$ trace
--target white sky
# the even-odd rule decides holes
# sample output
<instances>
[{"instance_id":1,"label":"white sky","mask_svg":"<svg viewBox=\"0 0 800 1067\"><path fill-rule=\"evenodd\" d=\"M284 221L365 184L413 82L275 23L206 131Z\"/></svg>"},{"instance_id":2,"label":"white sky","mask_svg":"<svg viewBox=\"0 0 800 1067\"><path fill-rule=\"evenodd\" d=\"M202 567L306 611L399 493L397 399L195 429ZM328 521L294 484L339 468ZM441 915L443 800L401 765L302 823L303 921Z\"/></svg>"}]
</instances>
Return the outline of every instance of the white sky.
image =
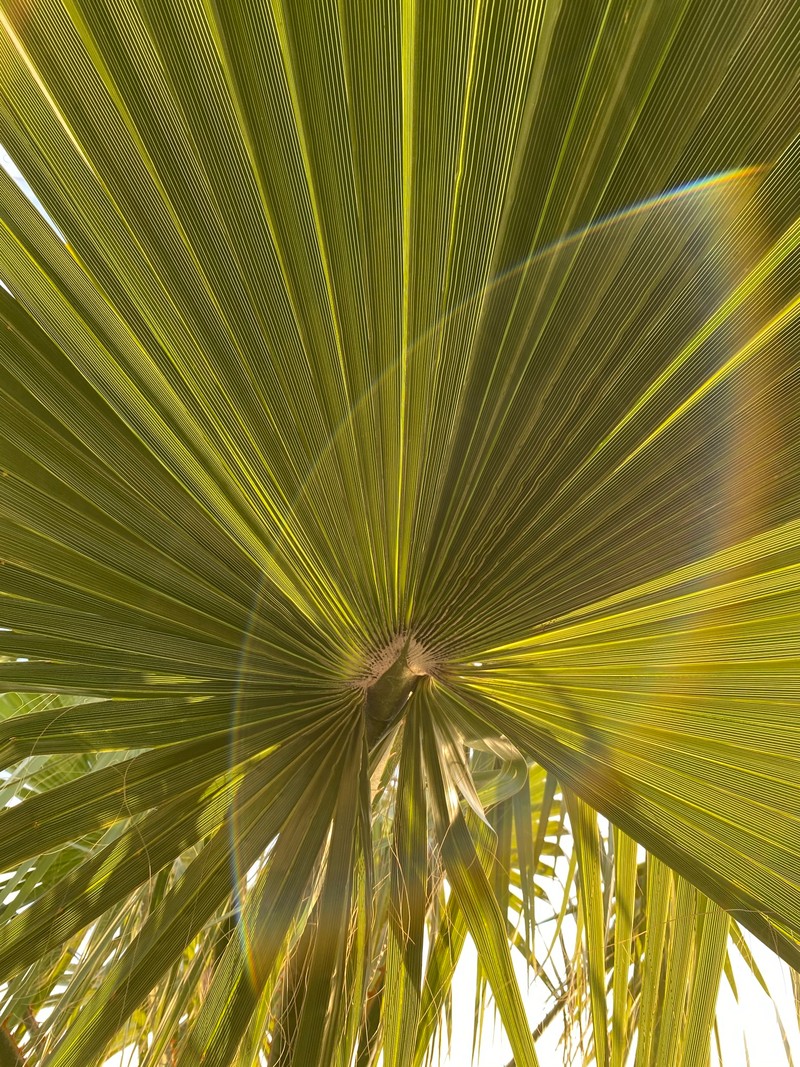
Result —
<instances>
[{"instance_id":1,"label":"white sky","mask_svg":"<svg viewBox=\"0 0 800 1067\"><path fill-rule=\"evenodd\" d=\"M0 165L16 183L55 231L63 240L63 236L54 223L10 156L4 147L0 143Z\"/></svg>"},{"instance_id":2,"label":"white sky","mask_svg":"<svg viewBox=\"0 0 800 1067\"><path fill-rule=\"evenodd\" d=\"M787 1062L775 1009L779 1010L789 1041L793 1059L800 1063L800 1030L795 1010L789 970L778 957L749 934L744 934L775 1001L770 1001L737 952L733 952L733 968L739 1000L736 1004L727 979L723 978L717 1008L724 1067L747 1067L743 1041L746 1035L751 1067L779 1067ZM443 1060L443 1067L466 1067L470 1062L472 1042L475 955L474 948L468 944L456 979L452 1054ZM511 1057L510 1046L502 1033L493 1034L487 1017L485 1038L476 1061L477 1067L504 1067ZM563 1055L559 1042L563 1031L557 1018L537 1043L537 1051L542 1067L562 1067ZM532 1029L544 1015L546 999L535 982L525 1000ZM524 963L514 961L522 987L526 981ZM711 1067L719 1067L719 1061L712 1041ZM578 1067L581 1059L576 1059L573 1067Z\"/></svg>"}]
</instances>

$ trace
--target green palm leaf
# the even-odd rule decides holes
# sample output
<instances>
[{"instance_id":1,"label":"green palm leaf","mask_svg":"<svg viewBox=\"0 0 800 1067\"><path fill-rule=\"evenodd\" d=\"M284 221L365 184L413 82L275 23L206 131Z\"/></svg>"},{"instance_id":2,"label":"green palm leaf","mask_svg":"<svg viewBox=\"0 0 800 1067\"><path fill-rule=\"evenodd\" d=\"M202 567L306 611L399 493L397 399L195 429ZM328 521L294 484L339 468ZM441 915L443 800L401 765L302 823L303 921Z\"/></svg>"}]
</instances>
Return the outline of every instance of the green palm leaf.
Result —
<instances>
[{"instance_id":1,"label":"green palm leaf","mask_svg":"<svg viewBox=\"0 0 800 1067\"><path fill-rule=\"evenodd\" d=\"M797 638L800 597L800 290L798 14L772 1L387 3L10 0L0 10L0 139L36 193L45 214L0 169L0 508L0 759L3 776L0 853L13 896L0 908L1 1062L95 1065L134 1036L142 1064L306 1064L419 1066L450 1021L453 975L469 932L480 954L476 1033L490 988L518 1064L538 1062L512 964L514 949L590 1038L577 1040L598 1064L622 1065L638 1039L637 1063L705 1063L730 933L740 923L800 967L800 661ZM575 945L558 956L575 915Z\"/></svg>"}]
</instances>

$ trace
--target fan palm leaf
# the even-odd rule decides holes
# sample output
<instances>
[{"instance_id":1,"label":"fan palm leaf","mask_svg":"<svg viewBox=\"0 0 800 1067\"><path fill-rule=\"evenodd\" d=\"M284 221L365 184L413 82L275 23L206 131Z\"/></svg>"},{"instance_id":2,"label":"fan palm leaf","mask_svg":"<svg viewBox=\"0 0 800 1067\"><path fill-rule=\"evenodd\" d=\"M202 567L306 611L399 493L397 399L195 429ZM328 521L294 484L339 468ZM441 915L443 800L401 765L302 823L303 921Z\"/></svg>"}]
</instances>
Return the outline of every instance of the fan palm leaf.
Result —
<instances>
[{"instance_id":1,"label":"fan palm leaf","mask_svg":"<svg viewBox=\"0 0 800 1067\"><path fill-rule=\"evenodd\" d=\"M9 695L0 720L0 751L8 785L24 801L0 812L0 864L25 896L3 906L0 981L7 982L0 1060L87 1067L135 1035L143 1064L245 1064L420 1065L449 1011L453 971L469 934L479 953L478 1016L487 981L518 1065L539 1062L512 963L515 946L576 1019L591 1018L591 1054L600 1065L624 1063L639 1030L639 1063L706 1063L717 991L737 922L800 966L800 798L798 613L800 609L800 254L797 12L769 1L414 3L8 0L0 14L0 139L38 196L43 212L0 170L0 447L2 519L0 685ZM546 898L556 946L568 910L577 913L578 948L558 975L537 959L536 898ZM567 813L574 843L566 887L554 875ZM48 1002L55 1014L38 1024L31 1011Z\"/></svg>"}]
</instances>

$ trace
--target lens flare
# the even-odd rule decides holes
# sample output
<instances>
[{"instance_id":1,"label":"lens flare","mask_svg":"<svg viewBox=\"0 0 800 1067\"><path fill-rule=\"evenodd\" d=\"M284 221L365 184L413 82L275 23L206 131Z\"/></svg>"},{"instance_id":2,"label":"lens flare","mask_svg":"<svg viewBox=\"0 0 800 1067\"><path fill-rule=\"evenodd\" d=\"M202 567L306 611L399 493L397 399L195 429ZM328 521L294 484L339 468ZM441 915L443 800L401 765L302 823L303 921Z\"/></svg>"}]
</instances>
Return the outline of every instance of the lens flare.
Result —
<instances>
[{"instance_id":1,"label":"lens flare","mask_svg":"<svg viewBox=\"0 0 800 1067\"><path fill-rule=\"evenodd\" d=\"M627 387L623 362L615 387L624 398L609 426L589 425L594 443L581 442L580 429L593 413L566 405L578 444L572 469L555 483L540 512L532 512L531 539L541 543L543 560L551 560L555 583L562 582L558 553L548 557L553 531L610 479L623 477L625 465L672 432L670 420L692 417L689 409L676 415L678 395L719 428L700 443L696 462L707 471L708 485L697 498L684 500L676 514L676 538L694 539L683 555L702 558L752 533L768 501L775 460L757 439L777 432L779 420L771 415L763 361L747 360L723 376L706 399L701 390L752 337L753 324L744 300L728 307L759 254L753 203L765 174L758 168L745 168L699 179L599 219L542 248L451 309L397 360L392 360L350 408L307 470L285 509L286 544L272 546L282 569L307 588L329 630L319 634L320 656L309 662L308 702L340 709L347 682L360 678L370 655L405 632L419 610L421 639L439 656L438 633L448 631L448 612L464 618L464 605L475 605L475 635L468 634L459 671L483 691L556 705L562 670L549 671L547 660L581 623L582 613L616 595L612 589L580 587L578 603L560 617L539 619L538 635L525 642L492 645L480 613L480 590L463 597L458 572L452 576L453 606L426 604L423 581L458 565L476 581L467 554L478 549L467 540L463 558L448 555L454 539L416 529L415 541L427 544L428 556L402 558L403 530L387 540L397 546L395 557L374 564L390 568L398 591L383 633L373 633L367 619L386 615L375 573L371 613L357 601L362 560L338 549L368 516L350 515L353 531L341 530L342 513L331 504L342 468L352 461L353 442L367 440L375 421L392 416L399 443L410 405L438 403L446 369L452 370L452 422L445 437L424 436L418 446L429 451L423 464L403 463L384 493L400 503L398 524L411 524L417 495L439 493L438 508L429 509L446 529L448 484L462 487L496 463L501 481L522 469L533 485L553 461L546 448L532 458L498 454L508 447L508 423L530 382L534 361L548 356L548 334L558 322L565 344L541 370L527 415L526 432L540 432L552 397L575 386L570 362L593 331L613 357L613 331L629 329L633 309L654 330L671 301L697 278L697 300L670 361ZM670 684L656 660L702 661L702 636L687 623L681 632L662 630L657 647L626 666L639 698L647 677L656 689ZM269 675L269 653L256 637L263 598L272 594L268 574L253 594L248 640L241 645L239 694L234 705L231 760L235 765L238 731L253 672ZM629 300L608 304L608 277L624 276L627 269L641 281ZM232 873L240 916L248 873L236 848ZM408 366L419 365L430 392L416 397L405 391ZM576 306L572 292L586 292L586 271L597 272L597 302ZM473 342L451 359L449 338L468 336ZM524 685L505 672L516 665L531 669ZM329 601L314 598L321 573L328 585ZM716 258L713 251L723 233L729 259ZM240 920L239 935L251 954L252 936ZM570 701L583 701L579 686L570 690ZM520 494L518 506L529 507L533 496ZM237 814L232 812L231 833L236 843ZM605 374L614 376L614 360L609 356ZM606 468L599 459L620 453ZM681 381L679 393L666 385ZM264 702L278 702L275 691Z\"/></svg>"}]
</instances>

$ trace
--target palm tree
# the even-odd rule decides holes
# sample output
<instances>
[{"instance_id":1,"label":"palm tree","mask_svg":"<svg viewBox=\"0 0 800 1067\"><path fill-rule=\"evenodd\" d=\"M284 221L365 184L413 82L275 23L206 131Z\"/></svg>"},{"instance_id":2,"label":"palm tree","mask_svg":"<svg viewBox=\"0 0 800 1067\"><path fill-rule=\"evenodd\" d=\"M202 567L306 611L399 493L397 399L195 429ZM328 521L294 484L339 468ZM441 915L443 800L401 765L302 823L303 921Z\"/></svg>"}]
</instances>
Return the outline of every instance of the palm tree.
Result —
<instances>
[{"instance_id":1,"label":"palm tree","mask_svg":"<svg viewBox=\"0 0 800 1067\"><path fill-rule=\"evenodd\" d=\"M732 953L749 953L740 925L800 966L800 671L800 496L798 10L783 0L642 1L294 0L6 0L0 14L0 139L33 188L53 226L0 170L2 600L0 750L3 758L0 1064L91 1067L133 1038L143 1067L240 1064L420 1067L442 1041L457 960L469 936L479 955L476 1020L492 996L519 1067L539 1062L512 961L519 955L551 998L536 1033L564 1014L566 1046L602 1066L708 1064L717 990Z\"/></svg>"}]
</instances>

